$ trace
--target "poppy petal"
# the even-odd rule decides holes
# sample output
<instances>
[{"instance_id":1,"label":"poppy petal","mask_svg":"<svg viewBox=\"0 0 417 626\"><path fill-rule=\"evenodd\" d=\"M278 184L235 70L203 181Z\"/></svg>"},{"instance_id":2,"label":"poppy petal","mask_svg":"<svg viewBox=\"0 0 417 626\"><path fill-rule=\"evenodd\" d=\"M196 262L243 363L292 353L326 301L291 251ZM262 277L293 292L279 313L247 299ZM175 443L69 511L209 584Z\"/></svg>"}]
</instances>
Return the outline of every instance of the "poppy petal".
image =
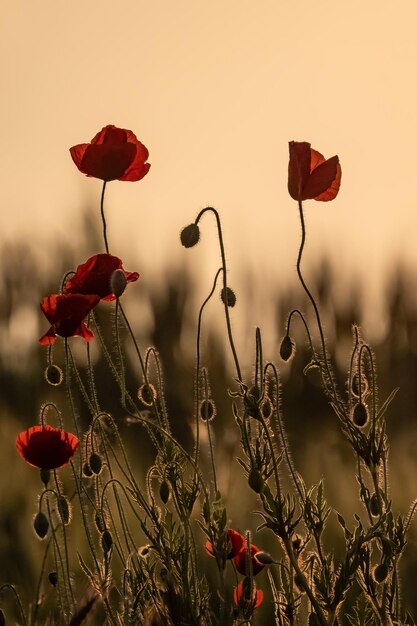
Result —
<instances>
[{"instance_id":1,"label":"poppy petal","mask_svg":"<svg viewBox=\"0 0 417 626\"><path fill-rule=\"evenodd\" d=\"M339 161L337 156L335 156L323 162L312 171L303 188L303 199L315 199L328 190L337 176L337 166Z\"/></svg>"},{"instance_id":2,"label":"poppy petal","mask_svg":"<svg viewBox=\"0 0 417 626\"><path fill-rule=\"evenodd\" d=\"M299 142L291 141L289 144L289 154L290 152L288 171L288 190L291 197L296 200L300 200L304 199L303 194L305 181L309 178L310 174L311 158L311 145L307 142Z\"/></svg>"},{"instance_id":3,"label":"poppy petal","mask_svg":"<svg viewBox=\"0 0 417 626\"><path fill-rule=\"evenodd\" d=\"M68 464L75 452L80 442L76 436L59 429L54 428L48 425L44 426L39 425L30 428L19 434L16 440L16 447L19 454L29 465L43 469L57 469Z\"/></svg>"},{"instance_id":4,"label":"poppy petal","mask_svg":"<svg viewBox=\"0 0 417 626\"><path fill-rule=\"evenodd\" d=\"M340 163L337 163L336 177L335 178L330 185L325 191L314 198L314 200L319 201L330 201L334 199L337 195L339 191L341 182L341 168Z\"/></svg>"}]
</instances>

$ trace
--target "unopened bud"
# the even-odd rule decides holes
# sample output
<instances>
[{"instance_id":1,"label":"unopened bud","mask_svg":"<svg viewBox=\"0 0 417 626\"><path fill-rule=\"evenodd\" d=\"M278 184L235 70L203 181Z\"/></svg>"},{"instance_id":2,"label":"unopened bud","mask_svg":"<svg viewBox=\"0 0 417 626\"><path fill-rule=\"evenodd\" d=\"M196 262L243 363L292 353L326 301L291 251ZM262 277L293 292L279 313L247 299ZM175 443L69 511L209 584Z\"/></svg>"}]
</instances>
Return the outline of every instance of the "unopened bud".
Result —
<instances>
[{"instance_id":1,"label":"unopened bud","mask_svg":"<svg viewBox=\"0 0 417 626\"><path fill-rule=\"evenodd\" d=\"M83 475L88 478L92 477L93 473L88 463L84 463L83 468Z\"/></svg>"},{"instance_id":2,"label":"unopened bud","mask_svg":"<svg viewBox=\"0 0 417 626\"><path fill-rule=\"evenodd\" d=\"M152 547L148 544L138 548L138 557L146 559L148 556L151 548Z\"/></svg>"},{"instance_id":3,"label":"unopened bud","mask_svg":"<svg viewBox=\"0 0 417 626\"><path fill-rule=\"evenodd\" d=\"M90 456L89 461L89 466L92 472L97 475L100 474L102 467L102 461L100 456L96 453L92 453Z\"/></svg>"},{"instance_id":4,"label":"unopened bud","mask_svg":"<svg viewBox=\"0 0 417 626\"><path fill-rule=\"evenodd\" d=\"M373 575L375 582L380 583L384 582L386 579L388 575L389 571L388 565L385 563L379 563L381 564L377 565L373 571Z\"/></svg>"},{"instance_id":5,"label":"unopened bud","mask_svg":"<svg viewBox=\"0 0 417 626\"><path fill-rule=\"evenodd\" d=\"M109 552L113 544L113 541L112 536L108 530L105 530L102 534L101 538L101 542L102 546L104 552Z\"/></svg>"},{"instance_id":6,"label":"unopened bud","mask_svg":"<svg viewBox=\"0 0 417 626\"><path fill-rule=\"evenodd\" d=\"M49 523L48 519L44 513L40 511L36 516L33 523L34 529L36 534L40 539L44 539L48 533L49 527Z\"/></svg>"},{"instance_id":7,"label":"unopened bud","mask_svg":"<svg viewBox=\"0 0 417 626\"><path fill-rule=\"evenodd\" d=\"M54 364L49 364L45 370L44 375L46 380L50 385L54 386L58 386L62 383L63 379L63 372L61 368Z\"/></svg>"},{"instance_id":8,"label":"unopened bud","mask_svg":"<svg viewBox=\"0 0 417 626\"><path fill-rule=\"evenodd\" d=\"M368 382L366 376L361 373L360 379L357 371L352 377L351 388L352 394L357 397L359 397L367 394L368 390Z\"/></svg>"},{"instance_id":9,"label":"unopened bud","mask_svg":"<svg viewBox=\"0 0 417 626\"><path fill-rule=\"evenodd\" d=\"M110 280L110 286L111 292L118 298L123 294L126 288L127 284L127 279L125 274L122 269L117 269L113 271Z\"/></svg>"},{"instance_id":10,"label":"unopened bud","mask_svg":"<svg viewBox=\"0 0 417 626\"><path fill-rule=\"evenodd\" d=\"M155 387L151 384L144 384L139 387L138 394L138 399L147 407L151 407L156 399L157 397L157 393Z\"/></svg>"},{"instance_id":11,"label":"unopened bud","mask_svg":"<svg viewBox=\"0 0 417 626\"><path fill-rule=\"evenodd\" d=\"M226 286L226 291L223 287L220 294L222 302L228 306L229 307L234 307L236 303L236 296L234 292L231 288L227 287Z\"/></svg>"},{"instance_id":12,"label":"unopened bud","mask_svg":"<svg viewBox=\"0 0 417 626\"><path fill-rule=\"evenodd\" d=\"M55 587L57 586L58 582L58 575L56 571L51 571L48 575L48 579L50 584Z\"/></svg>"},{"instance_id":13,"label":"unopened bud","mask_svg":"<svg viewBox=\"0 0 417 626\"><path fill-rule=\"evenodd\" d=\"M159 492L160 498L165 505L168 501L170 496L170 489L168 484L165 480L160 484Z\"/></svg>"},{"instance_id":14,"label":"unopened bud","mask_svg":"<svg viewBox=\"0 0 417 626\"><path fill-rule=\"evenodd\" d=\"M287 361L293 356L294 356L295 350L295 345L291 338L287 333L282 340L280 348L280 355L282 360L286 362Z\"/></svg>"},{"instance_id":15,"label":"unopened bud","mask_svg":"<svg viewBox=\"0 0 417 626\"><path fill-rule=\"evenodd\" d=\"M261 406L261 410L263 418L267 420L271 417L273 410L272 402L268 396L266 396Z\"/></svg>"},{"instance_id":16,"label":"unopened bud","mask_svg":"<svg viewBox=\"0 0 417 626\"><path fill-rule=\"evenodd\" d=\"M210 421L215 418L216 412L215 406L212 400L208 399L206 399L201 403L200 408L200 418L205 422Z\"/></svg>"},{"instance_id":17,"label":"unopened bud","mask_svg":"<svg viewBox=\"0 0 417 626\"><path fill-rule=\"evenodd\" d=\"M70 511L68 502L65 496L59 496L58 501L58 509L61 519L66 526L69 523L70 519Z\"/></svg>"},{"instance_id":18,"label":"unopened bud","mask_svg":"<svg viewBox=\"0 0 417 626\"><path fill-rule=\"evenodd\" d=\"M264 486L264 480L260 472L256 468L252 468L249 473L248 478L248 483L251 489L256 493L260 494L263 490Z\"/></svg>"},{"instance_id":19,"label":"unopened bud","mask_svg":"<svg viewBox=\"0 0 417 626\"><path fill-rule=\"evenodd\" d=\"M368 420L368 410L366 405L362 402L358 402L354 407L352 413L352 420L355 425L359 427L365 426Z\"/></svg>"},{"instance_id":20,"label":"unopened bud","mask_svg":"<svg viewBox=\"0 0 417 626\"><path fill-rule=\"evenodd\" d=\"M263 551L259 551L254 554L253 557L255 561L262 565L270 565L276 563L276 562L273 558L269 553Z\"/></svg>"},{"instance_id":21,"label":"unopened bud","mask_svg":"<svg viewBox=\"0 0 417 626\"><path fill-rule=\"evenodd\" d=\"M200 231L198 225L194 223L187 225L181 232L180 237L181 242L184 247L189 248L195 246L199 241L200 235Z\"/></svg>"}]
</instances>

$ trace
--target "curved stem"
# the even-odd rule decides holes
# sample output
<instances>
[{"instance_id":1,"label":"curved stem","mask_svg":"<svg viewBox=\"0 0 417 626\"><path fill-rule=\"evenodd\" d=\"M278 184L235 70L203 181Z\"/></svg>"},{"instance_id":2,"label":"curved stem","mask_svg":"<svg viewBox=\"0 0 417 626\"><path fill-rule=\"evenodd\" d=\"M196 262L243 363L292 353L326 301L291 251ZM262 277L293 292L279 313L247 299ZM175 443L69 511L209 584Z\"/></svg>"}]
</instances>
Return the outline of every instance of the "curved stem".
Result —
<instances>
[{"instance_id":1,"label":"curved stem","mask_svg":"<svg viewBox=\"0 0 417 626\"><path fill-rule=\"evenodd\" d=\"M104 213L104 198L107 181L104 181L103 184L100 203L101 216L102 220L103 230L103 236L105 245L106 253L109 253L109 249L107 237L107 228L106 221Z\"/></svg>"}]
</instances>

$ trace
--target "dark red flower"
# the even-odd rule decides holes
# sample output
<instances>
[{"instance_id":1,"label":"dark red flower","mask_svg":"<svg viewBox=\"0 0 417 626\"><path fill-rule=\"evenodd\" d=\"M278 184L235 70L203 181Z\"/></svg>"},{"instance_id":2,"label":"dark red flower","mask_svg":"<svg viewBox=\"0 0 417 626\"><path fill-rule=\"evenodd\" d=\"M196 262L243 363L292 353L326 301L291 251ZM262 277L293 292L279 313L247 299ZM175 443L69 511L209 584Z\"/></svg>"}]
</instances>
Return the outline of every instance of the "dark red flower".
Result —
<instances>
[{"instance_id":1,"label":"dark red flower","mask_svg":"<svg viewBox=\"0 0 417 626\"><path fill-rule=\"evenodd\" d=\"M42 311L52 326L39 340L40 345L52 345L56 339L56 334L62 337L79 336L83 337L86 341L90 341L94 334L89 330L83 320L100 300L99 295L92 295L70 294L60 295L54 294L44 298L41 302L40 306Z\"/></svg>"},{"instance_id":2,"label":"dark red flower","mask_svg":"<svg viewBox=\"0 0 417 626\"><path fill-rule=\"evenodd\" d=\"M254 609L260 606L263 601L264 595L262 590L256 588L255 583L252 583L252 597L250 597L250 579L245 579L240 581L237 587L234 588L234 601L236 605L246 607L249 605L252 605Z\"/></svg>"},{"instance_id":3,"label":"dark red flower","mask_svg":"<svg viewBox=\"0 0 417 626\"><path fill-rule=\"evenodd\" d=\"M249 575L247 560L248 559L246 543L244 545L238 553L234 558L234 562L236 569L240 574L245 575ZM252 572L253 576L257 575L264 568L265 564L260 562L256 558L256 554L263 552L258 549L253 543L250 547L251 560Z\"/></svg>"},{"instance_id":4,"label":"dark red flower","mask_svg":"<svg viewBox=\"0 0 417 626\"><path fill-rule=\"evenodd\" d=\"M237 531L233 529L229 529L226 534L227 540L227 559L232 559L236 557L244 546L245 544L245 538ZM207 552L210 556L214 557L214 551L213 546L211 542L207 540L205 544L205 548Z\"/></svg>"},{"instance_id":5,"label":"dark red flower","mask_svg":"<svg viewBox=\"0 0 417 626\"><path fill-rule=\"evenodd\" d=\"M149 156L148 150L136 137L132 131L118 128L113 125L107 125L89 143L76 145L70 148L71 157L79 170L85 174L106 181L118 180L125 181L138 181L146 175L150 168L150 164L146 162Z\"/></svg>"},{"instance_id":6,"label":"dark red flower","mask_svg":"<svg viewBox=\"0 0 417 626\"><path fill-rule=\"evenodd\" d=\"M289 152L288 189L292 198L299 201L310 199L314 199L320 201L326 201L333 200L336 196L339 190L341 178L341 169L338 156L334 156L327 160L318 152L311 148L311 143L290 141L289 144Z\"/></svg>"},{"instance_id":7,"label":"dark red flower","mask_svg":"<svg viewBox=\"0 0 417 626\"><path fill-rule=\"evenodd\" d=\"M48 425L43 426L37 425L30 428L20 433L16 440L16 447L20 455L29 465L43 469L57 469L66 466L73 456L80 442L76 436L60 429L54 428Z\"/></svg>"},{"instance_id":8,"label":"dark red flower","mask_svg":"<svg viewBox=\"0 0 417 626\"><path fill-rule=\"evenodd\" d=\"M121 260L117 257L104 253L92 256L84 263L78 266L74 276L65 284L65 293L70 294L97 294L102 300L109 301L113 300L117 297L111 292L111 278L115 270L121 270L124 274L127 282L135 282L139 277L138 272L128 272L124 270Z\"/></svg>"}]
</instances>

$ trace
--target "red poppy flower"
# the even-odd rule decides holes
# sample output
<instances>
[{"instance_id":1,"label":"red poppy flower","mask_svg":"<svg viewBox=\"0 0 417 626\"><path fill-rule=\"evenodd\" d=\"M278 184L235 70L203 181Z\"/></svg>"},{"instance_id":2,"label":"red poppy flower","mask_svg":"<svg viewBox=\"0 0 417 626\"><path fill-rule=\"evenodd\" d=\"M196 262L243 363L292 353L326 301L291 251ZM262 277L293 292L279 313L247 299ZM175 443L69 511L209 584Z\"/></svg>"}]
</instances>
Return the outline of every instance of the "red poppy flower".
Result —
<instances>
[{"instance_id":1,"label":"red poppy flower","mask_svg":"<svg viewBox=\"0 0 417 626\"><path fill-rule=\"evenodd\" d=\"M240 574L245 575L249 575L247 564L247 549L245 544L239 552L234 558L234 562L236 569ZM264 568L265 564L260 562L256 558L256 554L261 552L258 547L251 543L250 550L251 558L252 572L253 576L257 575Z\"/></svg>"},{"instance_id":2,"label":"red poppy flower","mask_svg":"<svg viewBox=\"0 0 417 626\"><path fill-rule=\"evenodd\" d=\"M227 532L227 539L229 550L227 555L227 559L232 559L236 557L244 546L245 544L245 538L237 531L233 529L229 529ZM207 540L205 544L205 548L207 552L210 556L214 557L214 551L213 546L211 542Z\"/></svg>"},{"instance_id":3,"label":"red poppy flower","mask_svg":"<svg viewBox=\"0 0 417 626\"><path fill-rule=\"evenodd\" d=\"M30 428L20 433L16 440L16 447L20 456L30 465L42 469L57 469L66 466L73 456L80 442L76 436L60 429L54 428L48 425L44 426L38 425Z\"/></svg>"},{"instance_id":4,"label":"red poppy flower","mask_svg":"<svg viewBox=\"0 0 417 626\"><path fill-rule=\"evenodd\" d=\"M99 295L92 295L70 294L60 295L54 294L44 298L40 305L42 311L52 326L39 340L40 345L51 345L55 343L56 335L63 337L80 336L89 341L93 338L93 334L87 327L83 320L100 300Z\"/></svg>"},{"instance_id":5,"label":"red poppy flower","mask_svg":"<svg viewBox=\"0 0 417 626\"><path fill-rule=\"evenodd\" d=\"M311 148L311 143L290 141L289 144L289 152L288 189L292 198L299 201L310 199L314 199L320 201L328 201L335 198L339 190L341 179L341 168L339 162L338 156L334 156L327 160L318 152Z\"/></svg>"},{"instance_id":6,"label":"red poppy flower","mask_svg":"<svg viewBox=\"0 0 417 626\"><path fill-rule=\"evenodd\" d=\"M240 581L237 588L234 588L234 601L236 605L241 605L246 606L250 604L253 605L253 609L259 607L262 602L264 597L263 591L256 589L256 586L253 582L252 597L250 599L250 582L248 578L244 580Z\"/></svg>"},{"instance_id":7,"label":"red poppy flower","mask_svg":"<svg viewBox=\"0 0 417 626\"><path fill-rule=\"evenodd\" d=\"M135 282L139 277L138 272L128 272L124 270L121 260L117 257L104 253L92 256L84 263L78 266L74 276L65 284L65 293L70 294L97 294L102 300L109 301L113 300L117 297L111 292L111 279L115 270L121 270L126 278L126 282Z\"/></svg>"},{"instance_id":8,"label":"red poppy flower","mask_svg":"<svg viewBox=\"0 0 417 626\"><path fill-rule=\"evenodd\" d=\"M138 181L146 175L150 168L150 164L146 162L149 156L148 150L136 137L132 131L118 128L113 125L107 125L89 143L76 145L70 148L71 157L79 170L86 175L106 181L118 180L125 181Z\"/></svg>"}]
</instances>

